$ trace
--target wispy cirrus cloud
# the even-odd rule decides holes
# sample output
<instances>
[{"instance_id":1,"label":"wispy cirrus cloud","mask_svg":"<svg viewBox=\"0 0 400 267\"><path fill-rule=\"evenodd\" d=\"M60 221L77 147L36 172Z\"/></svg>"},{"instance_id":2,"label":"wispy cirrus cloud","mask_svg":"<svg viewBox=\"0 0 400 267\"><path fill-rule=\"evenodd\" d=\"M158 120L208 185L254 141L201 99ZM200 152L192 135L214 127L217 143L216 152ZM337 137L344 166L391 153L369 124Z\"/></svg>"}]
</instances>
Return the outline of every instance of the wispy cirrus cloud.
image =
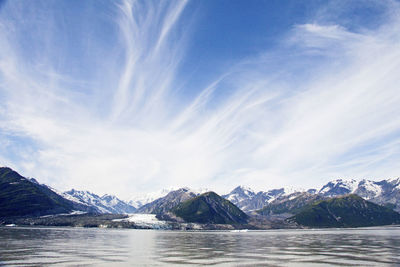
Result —
<instances>
[{"instance_id":1,"label":"wispy cirrus cloud","mask_svg":"<svg viewBox=\"0 0 400 267\"><path fill-rule=\"evenodd\" d=\"M276 49L269 48L234 65L227 71L219 73L217 79L208 81L207 86L182 97L189 90L181 80L180 67L190 49L190 38L197 28L187 22L188 2L121 1L106 8L97 5L103 12L89 12L92 7L82 10L94 21L87 25L79 25L84 19L71 20L66 13L60 17L56 6L44 3L39 9L34 3L17 4L9 1L3 8L0 20L0 108L1 162L60 189L79 187L102 193L115 193L127 198L135 193L173 186L209 187L223 192L238 184L245 184L263 189L284 185L311 186L320 184L333 177L377 178L398 175L400 117L398 79L400 75L399 16L392 10L400 10L395 3L387 1L387 19L374 29L352 30L336 21L319 23L318 18L310 18L311 23L295 25ZM32 11L23 14L24 8Z\"/></svg>"}]
</instances>

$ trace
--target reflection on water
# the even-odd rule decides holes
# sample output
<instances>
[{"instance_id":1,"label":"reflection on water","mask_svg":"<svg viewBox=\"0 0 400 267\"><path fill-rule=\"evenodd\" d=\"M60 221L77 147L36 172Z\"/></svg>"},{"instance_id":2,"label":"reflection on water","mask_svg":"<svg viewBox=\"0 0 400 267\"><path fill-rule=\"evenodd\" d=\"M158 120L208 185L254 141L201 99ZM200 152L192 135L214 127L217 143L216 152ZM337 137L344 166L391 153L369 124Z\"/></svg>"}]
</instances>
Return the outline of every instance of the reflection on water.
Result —
<instances>
[{"instance_id":1,"label":"reflection on water","mask_svg":"<svg viewBox=\"0 0 400 267\"><path fill-rule=\"evenodd\" d=\"M400 228L393 227L361 229L303 230L253 231L236 233L228 232L180 232L170 231L94 229L72 228L10 228L2 227L0 231L0 265L10 266L15 265L69 265L116 266L171 265L184 264L188 265L201 264L251 266L255 265L280 266L338 265L355 266L395 266L400 265Z\"/></svg>"}]
</instances>

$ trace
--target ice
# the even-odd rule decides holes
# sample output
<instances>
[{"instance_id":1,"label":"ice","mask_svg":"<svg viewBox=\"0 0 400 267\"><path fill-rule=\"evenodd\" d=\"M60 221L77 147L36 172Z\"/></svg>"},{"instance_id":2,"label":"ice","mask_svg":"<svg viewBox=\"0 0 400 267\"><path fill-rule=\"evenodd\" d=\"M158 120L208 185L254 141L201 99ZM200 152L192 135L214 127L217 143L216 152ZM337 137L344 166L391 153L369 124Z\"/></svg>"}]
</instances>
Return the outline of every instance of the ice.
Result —
<instances>
[{"instance_id":1,"label":"ice","mask_svg":"<svg viewBox=\"0 0 400 267\"><path fill-rule=\"evenodd\" d=\"M149 227L155 229L161 229L166 228L167 224L169 224L165 221L162 221L157 219L155 214L130 214L128 218L122 219L116 219L112 221L121 221L132 222L139 226L144 227Z\"/></svg>"}]
</instances>

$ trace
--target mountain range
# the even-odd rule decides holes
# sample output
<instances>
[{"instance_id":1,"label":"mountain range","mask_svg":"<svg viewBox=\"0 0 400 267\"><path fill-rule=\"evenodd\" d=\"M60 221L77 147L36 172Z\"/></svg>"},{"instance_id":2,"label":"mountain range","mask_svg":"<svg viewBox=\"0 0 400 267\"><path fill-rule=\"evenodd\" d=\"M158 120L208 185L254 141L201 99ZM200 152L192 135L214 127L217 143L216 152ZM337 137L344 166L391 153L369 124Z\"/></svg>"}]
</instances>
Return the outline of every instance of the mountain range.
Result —
<instances>
[{"instance_id":1,"label":"mountain range","mask_svg":"<svg viewBox=\"0 0 400 267\"><path fill-rule=\"evenodd\" d=\"M242 186L238 186L228 194L222 195L244 211L248 212L261 209L274 201L279 199L280 203L286 199L294 198L293 193L306 193L312 195L317 195L321 197L329 198L351 194L355 194L374 203L381 205L389 205L397 211L400 211L400 178L377 181L373 181L364 179L360 181L339 179L333 180L324 185L319 189L310 189L306 190L289 188L274 189L272 190L256 192L249 188Z\"/></svg>"},{"instance_id":2,"label":"mountain range","mask_svg":"<svg viewBox=\"0 0 400 267\"><path fill-rule=\"evenodd\" d=\"M180 189L169 192L166 196L159 198L152 202L146 204L141 207L137 210L137 213L158 214L161 214L166 212L170 210L182 202L183 202L195 197L199 194L192 191L188 188L182 188Z\"/></svg>"},{"instance_id":3,"label":"mountain range","mask_svg":"<svg viewBox=\"0 0 400 267\"><path fill-rule=\"evenodd\" d=\"M88 191L72 190L61 192L46 185L41 184L32 178L26 178L9 168L0 168L0 217L19 216L41 216L51 214L82 212L94 214L127 214L136 213L155 214L160 218L167 218L178 221L212 223L242 223L246 221L241 212L245 212L253 218L261 216L267 220L272 219L287 220L291 223L297 223L303 225L313 225L311 217L323 218L327 216L326 220L333 226L350 226L355 224L342 221L334 223L331 218L344 217L325 213L331 209L330 204L345 203L352 212L366 214L362 219L371 216L370 211L375 216L389 218L388 220L374 220L370 225L376 225L383 222L387 222L396 217L388 211L393 210L400 211L400 179L391 179L379 181L363 180L359 181L338 179L329 182L319 189L299 190L292 188L282 188L256 192L247 187L239 186L233 189L230 193L220 196L213 192L204 193L185 188L174 190L165 190L146 199L125 201L108 194L101 196ZM368 222L360 222L359 226L368 225ZM347 198L350 194L357 197ZM361 211L359 207L368 207ZM359 203L361 199L368 202ZM334 204L337 213L341 214Z\"/></svg>"},{"instance_id":4,"label":"mountain range","mask_svg":"<svg viewBox=\"0 0 400 267\"><path fill-rule=\"evenodd\" d=\"M237 206L244 211L249 211L258 210L262 208L267 204L280 197L289 195L297 191L296 189L288 187L284 188L268 190L269 191L262 191L256 192L248 187L242 186L238 186L229 193L222 196L233 203Z\"/></svg>"},{"instance_id":5,"label":"mountain range","mask_svg":"<svg viewBox=\"0 0 400 267\"><path fill-rule=\"evenodd\" d=\"M126 202L121 200L113 195L106 194L101 197L95 194L88 191L81 191L73 189L72 190L64 192L62 196L67 196L71 200L88 205L93 207L100 213L122 214L133 213L137 210L135 207Z\"/></svg>"}]
</instances>

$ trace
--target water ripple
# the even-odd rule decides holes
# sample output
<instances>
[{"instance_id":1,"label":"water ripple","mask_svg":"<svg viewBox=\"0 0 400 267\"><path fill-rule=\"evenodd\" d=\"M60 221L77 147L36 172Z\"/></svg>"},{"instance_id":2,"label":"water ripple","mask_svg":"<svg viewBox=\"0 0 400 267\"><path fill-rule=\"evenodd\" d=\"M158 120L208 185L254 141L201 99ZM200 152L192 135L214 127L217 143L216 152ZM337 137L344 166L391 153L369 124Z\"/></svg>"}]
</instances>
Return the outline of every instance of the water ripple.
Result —
<instances>
[{"instance_id":1,"label":"water ripple","mask_svg":"<svg viewBox=\"0 0 400 267\"><path fill-rule=\"evenodd\" d=\"M187 232L136 230L91 229L75 228L50 228L30 227L4 228L0 229L0 265L11 266L43 266L50 265L67 266L76 265L109 266L134 266L190 265L249 266L259 265L266 266L323 266L327 265L336 266L342 265L349 266L395 266L400 265L400 228L392 227L382 227L363 229L301 230L252 231L236 233L230 232Z\"/></svg>"}]
</instances>

